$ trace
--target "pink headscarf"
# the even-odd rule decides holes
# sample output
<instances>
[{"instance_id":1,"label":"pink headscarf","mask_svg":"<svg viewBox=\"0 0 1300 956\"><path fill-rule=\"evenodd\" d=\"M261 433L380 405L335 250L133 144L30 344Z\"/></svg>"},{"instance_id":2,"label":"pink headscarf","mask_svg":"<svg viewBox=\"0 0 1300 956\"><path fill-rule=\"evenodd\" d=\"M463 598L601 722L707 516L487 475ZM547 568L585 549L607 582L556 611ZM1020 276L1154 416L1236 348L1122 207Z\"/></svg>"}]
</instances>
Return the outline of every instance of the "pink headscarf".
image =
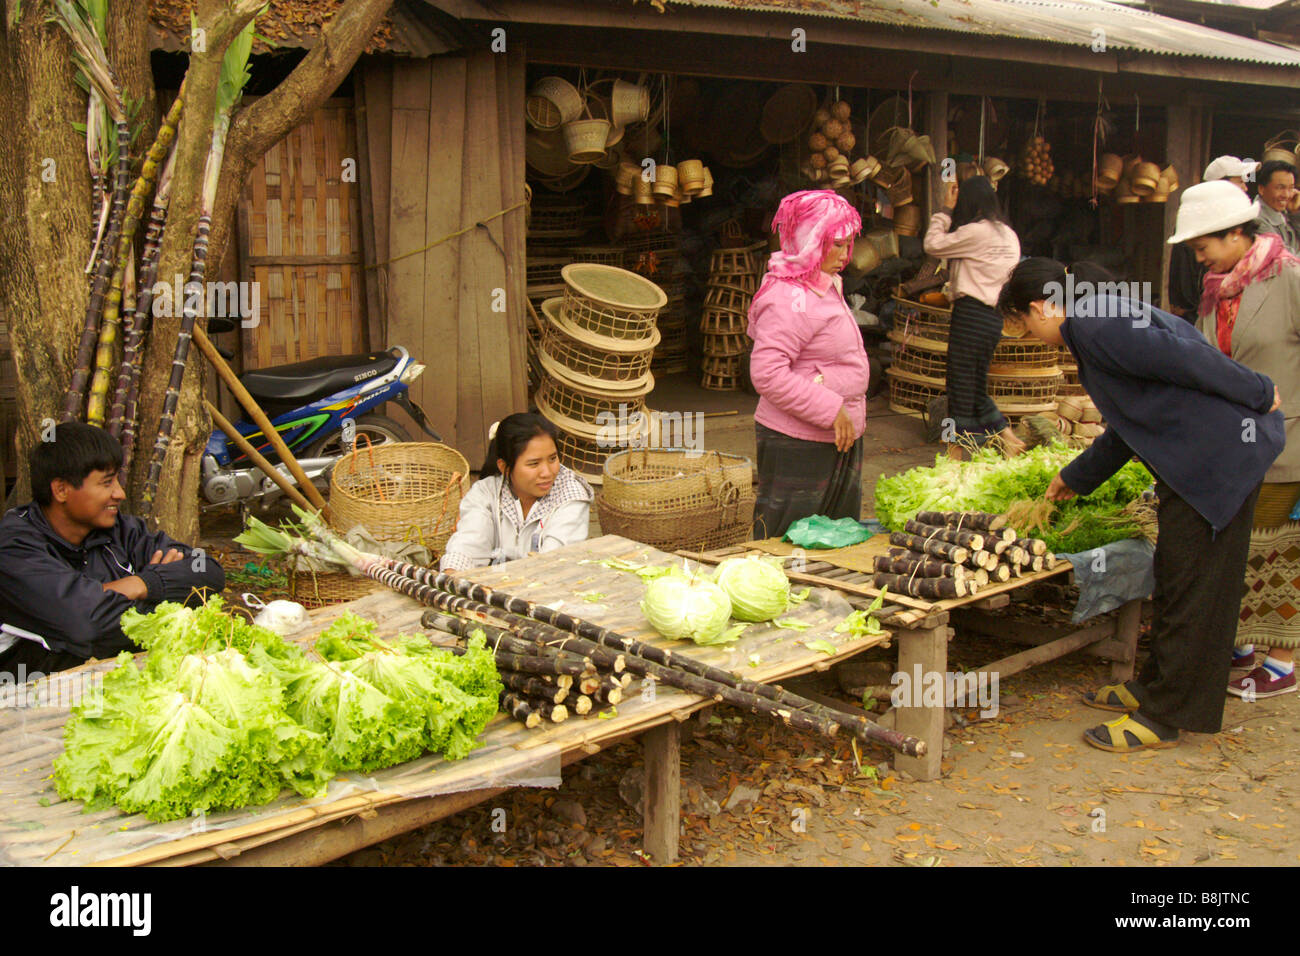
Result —
<instances>
[{"instance_id":1,"label":"pink headscarf","mask_svg":"<svg viewBox=\"0 0 1300 956\"><path fill-rule=\"evenodd\" d=\"M853 254L851 240L862 228L861 217L849 202L832 190L806 190L792 193L782 199L772 223L780 238L781 250L771 255L760 293L771 282L778 278L814 284L824 260L835 241L850 239L849 255Z\"/></svg>"}]
</instances>

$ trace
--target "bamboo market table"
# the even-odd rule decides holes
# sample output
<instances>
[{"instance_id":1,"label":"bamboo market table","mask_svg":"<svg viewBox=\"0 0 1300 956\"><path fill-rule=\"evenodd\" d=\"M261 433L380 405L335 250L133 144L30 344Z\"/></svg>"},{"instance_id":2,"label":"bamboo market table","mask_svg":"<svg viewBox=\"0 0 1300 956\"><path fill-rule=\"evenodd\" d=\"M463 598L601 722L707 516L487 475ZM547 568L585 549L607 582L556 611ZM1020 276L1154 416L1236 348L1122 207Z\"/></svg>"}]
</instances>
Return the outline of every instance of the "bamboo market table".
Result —
<instances>
[{"instance_id":1,"label":"bamboo market table","mask_svg":"<svg viewBox=\"0 0 1300 956\"><path fill-rule=\"evenodd\" d=\"M497 715L480 738L483 746L461 761L447 762L431 755L369 775L341 775L322 798L283 797L266 806L159 824L109 808L86 814L80 801L61 801L50 778L52 760L62 751L61 734L69 707L0 708L0 863L67 865L319 864L451 815L523 785L560 785L560 767L642 734L646 755L645 847L653 860L666 863L676 857L679 828L679 725L693 712L712 705L714 701L658 684L648 696L634 683L621 703L604 717L593 715L528 730L507 715ZM692 658L737 672L747 679L770 682L818 670L890 640L888 632L857 638L833 630L851 609L838 591L817 590L787 616L811 625L804 633L757 624L730 647L703 647L664 639L651 630L638 609L644 585L637 576L595 563L614 557L651 565L681 560L624 538L609 536L469 574L472 579L542 604L562 605L572 613L641 641L685 650ZM387 588L353 601L312 612L313 628L294 640L309 642L322 627L347 610L377 620L380 636L419 632L424 605ZM50 682L75 682L115 666L108 660L56 675ZM835 644L835 654L809 648L804 642L823 640Z\"/></svg>"},{"instance_id":2,"label":"bamboo market table","mask_svg":"<svg viewBox=\"0 0 1300 956\"><path fill-rule=\"evenodd\" d=\"M1072 572L1069 561L1058 558L1052 567L981 588L975 596L934 601L889 593L877 616L898 640L898 674L947 675L947 644L956 631L948 626L951 612L956 612L965 628L1033 647L979 667L975 674L1008 676L1079 650L1111 660L1111 682L1124 682L1132 677L1143 601L1134 599L1122 605L1114 619L1107 619L1062 635L1048 628L1001 625L988 613L1007 606L1013 596L1024 595L1028 589ZM873 558L888 553L890 536L881 533L853 547L824 551L800 551L778 539L759 540L701 553L678 551L679 555L714 564L728 557L758 553L781 555L791 581L841 590L855 607L865 607L881 593L872 584ZM946 706L921 705L897 707L896 729L927 743L924 756L895 755L895 765L920 780L935 780L940 774Z\"/></svg>"}]
</instances>

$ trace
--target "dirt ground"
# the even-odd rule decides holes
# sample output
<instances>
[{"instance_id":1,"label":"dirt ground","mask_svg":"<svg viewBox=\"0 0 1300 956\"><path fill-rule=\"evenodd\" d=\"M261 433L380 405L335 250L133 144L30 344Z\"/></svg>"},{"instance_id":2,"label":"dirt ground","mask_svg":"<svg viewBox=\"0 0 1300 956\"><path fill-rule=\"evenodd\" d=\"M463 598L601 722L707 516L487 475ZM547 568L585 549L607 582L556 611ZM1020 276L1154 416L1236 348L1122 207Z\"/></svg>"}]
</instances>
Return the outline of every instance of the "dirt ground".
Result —
<instances>
[{"instance_id":1,"label":"dirt ground","mask_svg":"<svg viewBox=\"0 0 1300 956\"><path fill-rule=\"evenodd\" d=\"M869 748L855 755L849 744L805 736L758 717L714 707L683 725L681 865L1117 865L1122 866L1283 865L1300 863L1300 841L1294 833L1300 798L1300 693L1250 704L1229 696L1220 735L1185 734L1178 748L1126 756L1100 752L1083 743L1082 731L1114 716L1084 706L1080 694L1108 681L1108 663L1076 654L1003 680L998 715L982 720L975 710L959 711L945 736L942 779L920 783L892 770L886 750ZM445 820L346 857L337 865L647 865L641 851L642 746L630 741L566 768L560 790L520 789ZM703 392L682 376L663 379L651 400L655 409L715 412L704 420L705 447L753 456L752 396ZM864 517L873 514L875 478L933 460L939 448L924 444L919 421L890 413L883 398L872 401L864 452ZM974 667L1014 651L1012 644L959 632L949 648L950 670ZM862 657L892 662L897 650L881 648ZM207 529L219 540L225 525L217 519ZM850 702L850 697L823 686L822 691Z\"/></svg>"}]
</instances>

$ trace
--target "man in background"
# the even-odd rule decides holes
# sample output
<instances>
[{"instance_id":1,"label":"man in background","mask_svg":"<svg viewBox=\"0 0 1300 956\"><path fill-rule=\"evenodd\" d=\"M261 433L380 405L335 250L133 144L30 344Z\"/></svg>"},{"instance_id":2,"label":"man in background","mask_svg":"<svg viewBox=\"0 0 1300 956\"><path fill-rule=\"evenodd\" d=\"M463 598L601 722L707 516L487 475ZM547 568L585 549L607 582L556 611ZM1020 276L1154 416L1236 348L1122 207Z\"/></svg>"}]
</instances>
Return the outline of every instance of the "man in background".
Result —
<instances>
[{"instance_id":1,"label":"man in background","mask_svg":"<svg viewBox=\"0 0 1300 956\"><path fill-rule=\"evenodd\" d=\"M1260 212L1257 222L1259 232L1277 234L1282 238L1284 246L1293 254L1300 255L1300 231L1290 211L1289 207L1296 190L1296 166L1272 159L1261 166L1257 177Z\"/></svg>"}]
</instances>

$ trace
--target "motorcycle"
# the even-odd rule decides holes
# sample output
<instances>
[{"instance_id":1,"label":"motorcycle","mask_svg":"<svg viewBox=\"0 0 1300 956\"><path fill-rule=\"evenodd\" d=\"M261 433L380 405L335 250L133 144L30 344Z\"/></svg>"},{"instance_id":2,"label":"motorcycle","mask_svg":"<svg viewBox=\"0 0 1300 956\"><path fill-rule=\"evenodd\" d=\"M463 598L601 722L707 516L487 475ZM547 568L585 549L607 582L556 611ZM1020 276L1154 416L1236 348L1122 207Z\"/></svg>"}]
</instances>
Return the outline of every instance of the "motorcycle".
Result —
<instances>
[{"instance_id":1,"label":"motorcycle","mask_svg":"<svg viewBox=\"0 0 1300 956\"><path fill-rule=\"evenodd\" d=\"M376 411L388 401L396 402L434 442L442 439L430 426L423 410L410 397L408 389L424 370L402 346L395 346L387 351L359 355L331 356L245 372L239 379L264 411L310 480L327 488L331 469L363 435L374 445L412 440L402 424ZM202 460L201 490L206 502L204 510L239 502L245 508L257 503L264 511L281 498L284 492L219 429L210 434ZM240 419L233 427L291 481L295 482L273 448L256 424ZM215 320L209 324L217 332Z\"/></svg>"}]
</instances>

